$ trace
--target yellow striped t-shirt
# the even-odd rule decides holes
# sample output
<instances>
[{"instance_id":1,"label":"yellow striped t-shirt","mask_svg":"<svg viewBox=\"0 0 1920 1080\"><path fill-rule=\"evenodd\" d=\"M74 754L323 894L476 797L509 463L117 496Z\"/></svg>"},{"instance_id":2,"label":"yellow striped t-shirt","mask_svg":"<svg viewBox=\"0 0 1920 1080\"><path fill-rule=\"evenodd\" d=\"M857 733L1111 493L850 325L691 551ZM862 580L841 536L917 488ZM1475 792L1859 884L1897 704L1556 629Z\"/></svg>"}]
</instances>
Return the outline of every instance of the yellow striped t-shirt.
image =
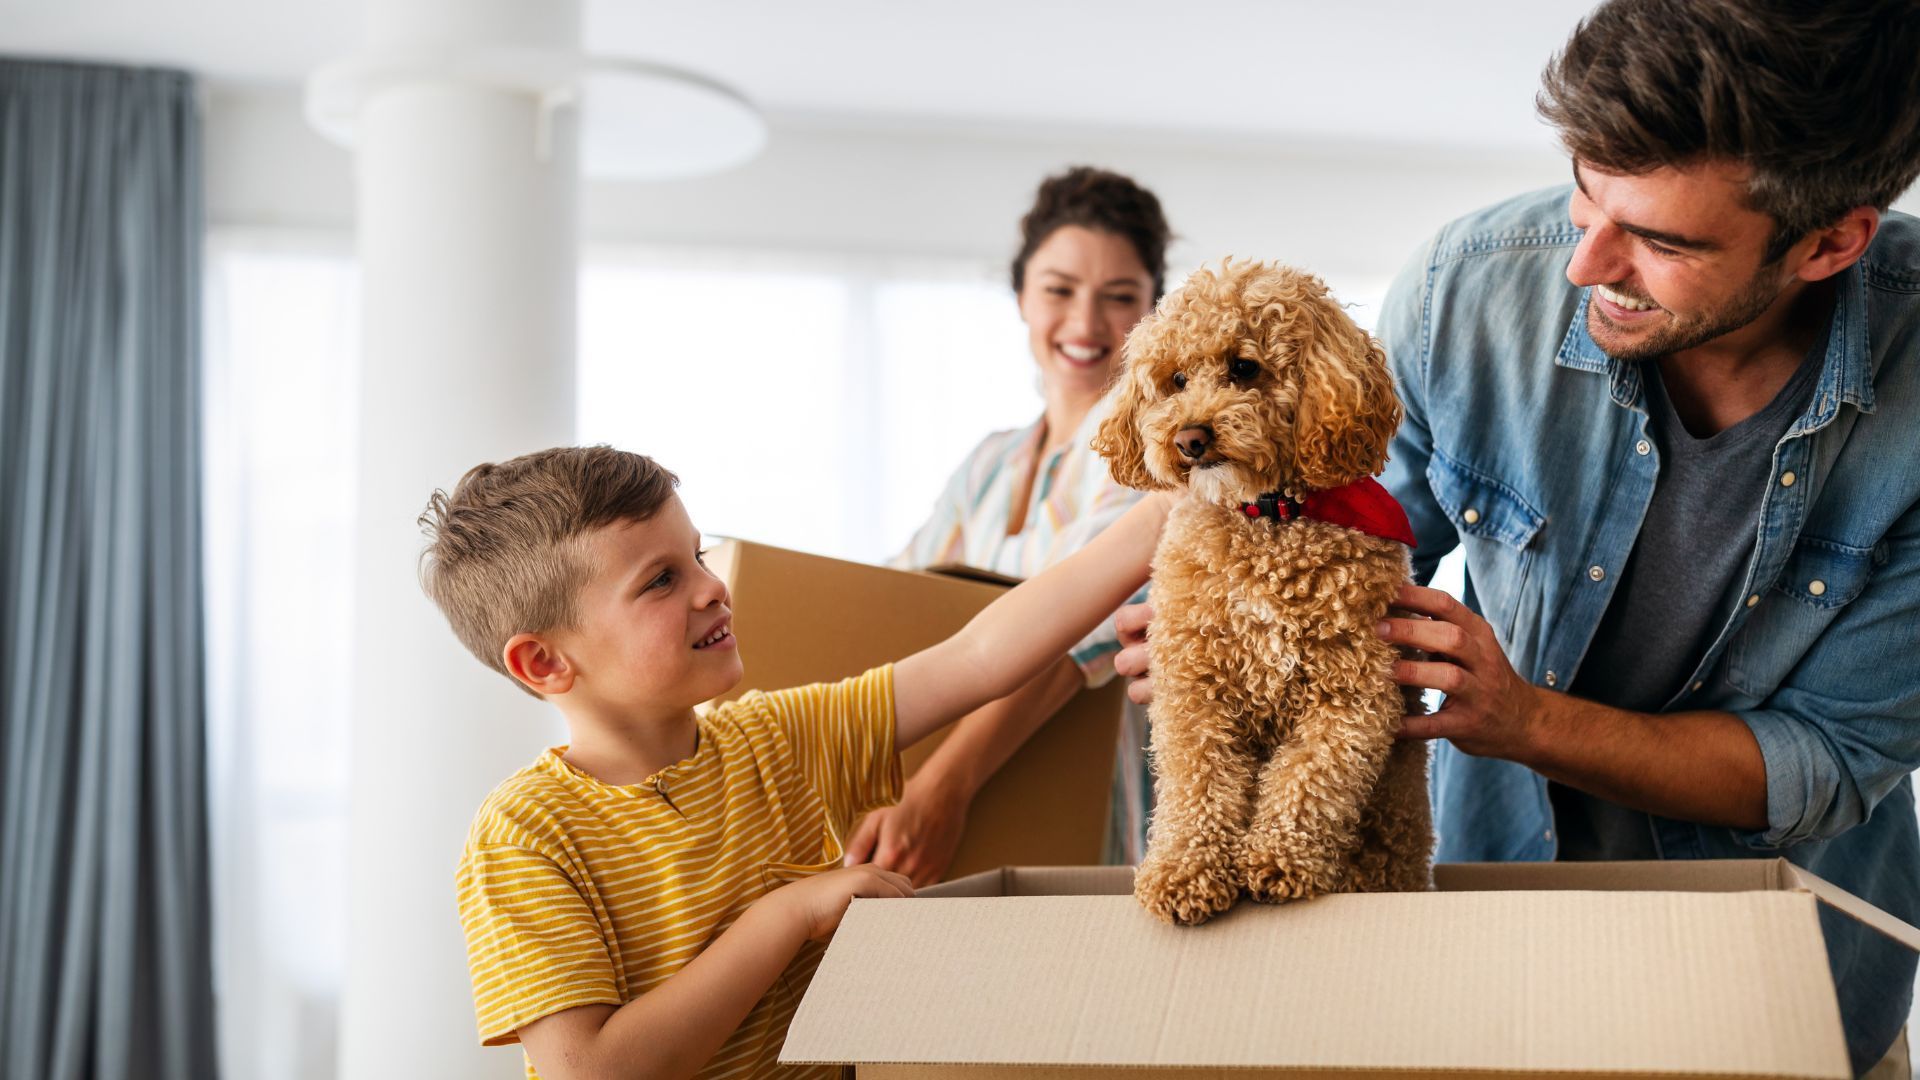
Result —
<instances>
[{"instance_id":1,"label":"yellow striped t-shirt","mask_svg":"<svg viewBox=\"0 0 1920 1080\"><path fill-rule=\"evenodd\" d=\"M480 1036L486 1046L516 1042L518 1027L559 1011L588 1004L623 1005L664 982L730 926L753 901L795 877L837 866L850 822L869 809L897 801L901 782L894 741L892 669L887 665L843 681L769 693L751 692L700 717L696 753L636 785L608 786L567 765L556 747L494 789L478 811L457 871L459 908L469 955ZM776 1061L788 1024L824 949L810 943L698 1075L705 1078L833 1076L834 1069L781 1069Z\"/></svg>"}]
</instances>

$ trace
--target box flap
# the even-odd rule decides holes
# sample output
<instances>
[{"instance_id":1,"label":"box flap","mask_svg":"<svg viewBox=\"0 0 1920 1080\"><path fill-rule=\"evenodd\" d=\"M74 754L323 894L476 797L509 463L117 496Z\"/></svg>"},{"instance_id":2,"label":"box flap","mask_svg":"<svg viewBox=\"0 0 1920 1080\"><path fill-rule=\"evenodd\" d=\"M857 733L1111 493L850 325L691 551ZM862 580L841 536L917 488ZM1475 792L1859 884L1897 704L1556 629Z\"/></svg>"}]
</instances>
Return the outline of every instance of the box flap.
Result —
<instances>
[{"instance_id":1,"label":"box flap","mask_svg":"<svg viewBox=\"0 0 1920 1080\"><path fill-rule=\"evenodd\" d=\"M925 568L925 572L962 579L1010 587L1021 583L1023 579L991 570L960 563L937 563Z\"/></svg>"},{"instance_id":2,"label":"box flap","mask_svg":"<svg viewBox=\"0 0 1920 1080\"><path fill-rule=\"evenodd\" d=\"M1153 921L1128 895L854 901L792 1024L781 1060L790 1063L899 1063L1630 1072L1846 1077L1848 1063L1812 896L1800 892L1654 893L1573 891L1330 896L1280 907L1243 903L1202 928L1174 928Z\"/></svg>"},{"instance_id":3,"label":"box flap","mask_svg":"<svg viewBox=\"0 0 1920 1080\"><path fill-rule=\"evenodd\" d=\"M1823 903L1912 950L1920 951L1920 930L1781 857L1769 859L1687 860L1624 862L1567 862L1440 864L1435 867L1435 887L1442 891L1513 891L1546 890L1732 892L1794 889L1810 893Z\"/></svg>"},{"instance_id":4,"label":"box flap","mask_svg":"<svg viewBox=\"0 0 1920 1080\"><path fill-rule=\"evenodd\" d=\"M1811 893L1824 903L1912 950L1920 953L1920 929L1880 909L1876 906L1782 858L1779 862L1780 872L1791 886Z\"/></svg>"}]
</instances>

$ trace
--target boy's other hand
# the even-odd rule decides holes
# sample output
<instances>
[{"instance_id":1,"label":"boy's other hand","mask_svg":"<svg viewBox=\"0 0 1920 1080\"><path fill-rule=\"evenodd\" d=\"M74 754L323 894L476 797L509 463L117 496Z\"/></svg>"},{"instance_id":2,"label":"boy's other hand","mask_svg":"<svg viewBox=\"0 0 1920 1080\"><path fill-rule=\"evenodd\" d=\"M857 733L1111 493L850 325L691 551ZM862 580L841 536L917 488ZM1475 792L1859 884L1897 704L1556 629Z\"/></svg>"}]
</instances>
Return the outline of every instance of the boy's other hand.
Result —
<instances>
[{"instance_id":1,"label":"boy's other hand","mask_svg":"<svg viewBox=\"0 0 1920 1080\"><path fill-rule=\"evenodd\" d=\"M767 894L760 902L776 904L784 914L795 920L809 940L826 940L836 930L853 898L904 898L913 896L913 885L905 876L871 864L863 864L824 872L785 885Z\"/></svg>"},{"instance_id":2,"label":"boy's other hand","mask_svg":"<svg viewBox=\"0 0 1920 1080\"><path fill-rule=\"evenodd\" d=\"M1115 656L1114 664L1116 673L1128 679L1127 694L1132 701L1142 705L1149 704L1153 696L1147 642L1148 627L1154 613L1150 604L1132 604L1119 609L1114 619L1122 649Z\"/></svg>"},{"instance_id":3,"label":"boy's other hand","mask_svg":"<svg viewBox=\"0 0 1920 1080\"><path fill-rule=\"evenodd\" d=\"M926 783L924 771L908 781L899 804L874 810L861 821L848 844L845 862L848 866L869 862L907 876L916 888L940 882L955 856L964 830L969 803L956 792L936 791L938 785Z\"/></svg>"}]
</instances>

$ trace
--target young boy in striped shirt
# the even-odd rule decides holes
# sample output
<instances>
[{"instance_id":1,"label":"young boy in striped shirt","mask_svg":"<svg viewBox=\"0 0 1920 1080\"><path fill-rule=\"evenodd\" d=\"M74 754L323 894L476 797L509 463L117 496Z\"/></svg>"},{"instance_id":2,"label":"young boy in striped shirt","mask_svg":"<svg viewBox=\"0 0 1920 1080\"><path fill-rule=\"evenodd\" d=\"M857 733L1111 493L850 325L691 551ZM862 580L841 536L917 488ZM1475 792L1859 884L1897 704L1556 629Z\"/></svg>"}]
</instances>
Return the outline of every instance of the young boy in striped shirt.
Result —
<instances>
[{"instance_id":1,"label":"young boy in striped shirt","mask_svg":"<svg viewBox=\"0 0 1920 1080\"><path fill-rule=\"evenodd\" d=\"M950 640L843 682L746 695L699 716L693 706L731 690L742 676L724 583L707 571L673 475L643 456L598 447L553 449L470 470L450 495L437 491L422 521L430 536L421 580L461 640L480 660L562 711L571 739L503 782L480 806L458 866L457 886L483 1043L522 1043L530 1078L830 1076L834 1069L780 1069L776 1059L788 1024L828 939L852 898L910 896L907 879L870 865L842 868L842 841L856 816L899 797L898 749L1028 681L1120 606L1144 581L1166 510L1162 497L1148 497L1075 555L1000 597Z\"/></svg>"}]
</instances>

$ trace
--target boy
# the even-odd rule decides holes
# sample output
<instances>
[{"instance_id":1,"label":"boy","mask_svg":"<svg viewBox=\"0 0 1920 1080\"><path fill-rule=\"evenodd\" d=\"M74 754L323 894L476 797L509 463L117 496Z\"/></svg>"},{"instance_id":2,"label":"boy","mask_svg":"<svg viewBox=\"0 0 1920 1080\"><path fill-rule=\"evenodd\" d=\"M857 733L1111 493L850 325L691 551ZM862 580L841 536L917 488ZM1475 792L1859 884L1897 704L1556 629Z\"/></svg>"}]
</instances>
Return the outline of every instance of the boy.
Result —
<instances>
[{"instance_id":1,"label":"boy","mask_svg":"<svg viewBox=\"0 0 1920 1080\"><path fill-rule=\"evenodd\" d=\"M869 865L841 868L842 839L856 816L899 797L898 749L1026 682L1121 605L1144 581L1165 513L1164 498L1149 497L1073 557L999 598L950 640L843 682L745 696L698 717L693 706L730 690L742 676L724 583L707 572L673 475L645 457L601 447L554 449L471 470L449 495L437 492L421 522L430 535L422 583L476 657L563 712L571 739L499 785L479 809L456 875L483 1042L524 1044L529 1077L730 1077L828 1075L832 1070L780 1070L776 1059L789 1021L828 939L852 898L911 896L907 879Z\"/></svg>"}]
</instances>

